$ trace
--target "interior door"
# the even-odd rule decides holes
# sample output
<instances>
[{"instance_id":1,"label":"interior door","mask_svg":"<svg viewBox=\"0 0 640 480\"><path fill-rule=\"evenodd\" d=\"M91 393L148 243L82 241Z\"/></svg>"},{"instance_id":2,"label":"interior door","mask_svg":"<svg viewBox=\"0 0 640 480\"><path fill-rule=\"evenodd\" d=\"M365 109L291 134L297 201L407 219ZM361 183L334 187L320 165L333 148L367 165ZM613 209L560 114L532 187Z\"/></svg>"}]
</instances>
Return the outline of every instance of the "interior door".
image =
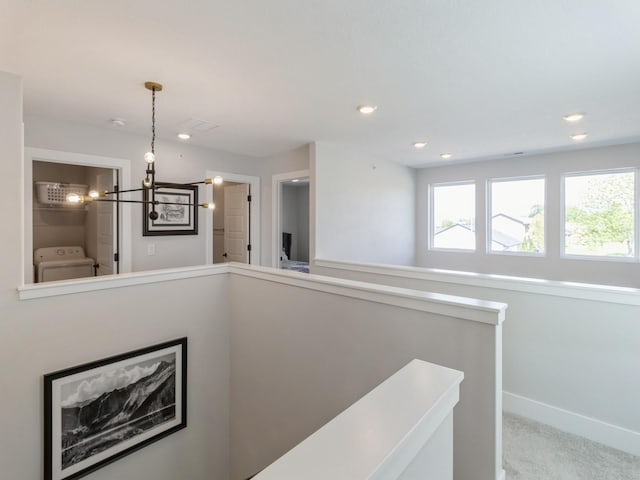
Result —
<instances>
[{"instance_id":1,"label":"interior door","mask_svg":"<svg viewBox=\"0 0 640 480\"><path fill-rule=\"evenodd\" d=\"M115 274L114 259L114 209L117 208L115 202L95 202L97 209L97 255L96 262L98 265L97 274L98 276ZM115 171L108 171L97 175L97 187L99 191L113 191L114 183Z\"/></svg>"},{"instance_id":2,"label":"interior door","mask_svg":"<svg viewBox=\"0 0 640 480\"><path fill-rule=\"evenodd\" d=\"M249 206L250 184L240 184L238 185L224 187L224 257L226 262L231 262L250 263L250 253L249 249L250 239Z\"/></svg>"}]
</instances>

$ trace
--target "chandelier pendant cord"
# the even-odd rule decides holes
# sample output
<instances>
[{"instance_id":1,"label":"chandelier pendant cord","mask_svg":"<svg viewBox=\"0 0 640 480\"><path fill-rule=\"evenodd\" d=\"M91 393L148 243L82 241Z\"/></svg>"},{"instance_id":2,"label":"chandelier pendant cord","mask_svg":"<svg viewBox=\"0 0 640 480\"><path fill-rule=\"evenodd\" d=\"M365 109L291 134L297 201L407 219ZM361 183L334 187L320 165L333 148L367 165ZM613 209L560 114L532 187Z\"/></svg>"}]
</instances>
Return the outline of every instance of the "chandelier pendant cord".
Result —
<instances>
[{"instance_id":1,"label":"chandelier pendant cord","mask_svg":"<svg viewBox=\"0 0 640 480\"><path fill-rule=\"evenodd\" d=\"M151 175L151 206L152 210L151 214L151 218L157 217L156 208L156 204L155 195L156 191L155 178L155 161L150 165ZM152 89L152 132L151 149L151 153L155 155L155 138L156 134L155 127L155 109L156 89L154 86Z\"/></svg>"},{"instance_id":2,"label":"chandelier pendant cord","mask_svg":"<svg viewBox=\"0 0 640 480\"><path fill-rule=\"evenodd\" d=\"M117 204L116 209L118 213L120 203L135 203L142 204L146 215L152 221L157 220L159 216L157 209L158 205L172 205L184 207L201 207L213 210L216 205L212 202L200 203L196 201L187 203L167 201L165 198L161 201L156 200L156 194L157 184L155 178L156 171L155 166L156 113L156 93L163 91L163 86L156 82L145 82L144 87L152 92L152 113L151 117L152 123L151 151L144 154L144 159L147 165L141 188L120 189L116 184L112 191L105 190L100 192L93 190L88 195L68 194L66 201L75 204L93 201L113 202ZM203 180L185 183L170 183L174 188L189 187L203 185L221 185L224 181L220 175L213 178L207 178ZM144 196L142 200L121 199L123 193L142 192ZM213 198L213 190L210 198Z\"/></svg>"}]
</instances>

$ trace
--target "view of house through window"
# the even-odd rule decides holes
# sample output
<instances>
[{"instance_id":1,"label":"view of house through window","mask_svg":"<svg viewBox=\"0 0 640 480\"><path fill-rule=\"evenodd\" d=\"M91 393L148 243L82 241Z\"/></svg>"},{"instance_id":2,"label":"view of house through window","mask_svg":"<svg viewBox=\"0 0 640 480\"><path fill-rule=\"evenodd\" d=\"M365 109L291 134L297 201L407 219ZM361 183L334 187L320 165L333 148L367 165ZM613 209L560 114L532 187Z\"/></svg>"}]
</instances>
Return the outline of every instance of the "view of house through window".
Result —
<instances>
[{"instance_id":1,"label":"view of house through window","mask_svg":"<svg viewBox=\"0 0 640 480\"><path fill-rule=\"evenodd\" d=\"M544 218L545 182L544 178L531 178L527 179L495 180L490 183L490 201L491 207L489 244L492 252L507 252L544 253Z\"/></svg>"},{"instance_id":2,"label":"view of house through window","mask_svg":"<svg viewBox=\"0 0 640 480\"><path fill-rule=\"evenodd\" d=\"M432 209L431 248L475 250L476 246L475 227L475 184L471 183L463 184L433 185L431 190L432 198Z\"/></svg>"},{"instance_id":3,"label":"view of house through window","mask_svg":"<svg viewBox=\"0 0 640 480\"><path fill-rule=\"evenodd\" d=\"M570 255L634 257L635 205L635 175L633 171L617 173L606 173L586 175L566 175L564 182L564 200L565 204L564 231L564 253Z\"/></svg>"}]
</instances>

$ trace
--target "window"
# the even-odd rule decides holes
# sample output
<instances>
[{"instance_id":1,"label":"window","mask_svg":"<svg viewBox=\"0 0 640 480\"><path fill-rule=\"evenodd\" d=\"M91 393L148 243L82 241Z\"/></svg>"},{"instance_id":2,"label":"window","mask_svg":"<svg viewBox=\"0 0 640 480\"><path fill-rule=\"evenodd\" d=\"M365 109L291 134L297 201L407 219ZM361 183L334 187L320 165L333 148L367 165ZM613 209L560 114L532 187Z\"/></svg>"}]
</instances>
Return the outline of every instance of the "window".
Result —
<instances>
[{"instance_id":1,"label":"window","mask_svg":"<svg viewBox=\"0 0 640 480\"><path fill-rule=\"evenodd\" d=\"M476 241L475 234L475 184L470 183L462 184L432 185L431 192L431 248L443 249L475 250Z\"/></svg>"},{"instance_id":2,"label":"window","mask_svg":"<svg viewBox=\"0 0 640 480\"><path fill-rule=\"evenodd\" d=\"M565 175L564 183L564 255L575 255L630 258L635 256L635 171L630 171L591 174Z\"/></svg>"},{"instance_id":3,"label":"window","mask_svg":"<svg viewBox=\"0 0 640 480\"><path fill-rule=\"evenodd\" d=\"M522 178L520 179L496 180L491 181L489 185L491 212L489 220L489 252L511 252L540 254L544 253L545 241L544 233L545 221L545 178Z\"/></svg>"}]
</instances>

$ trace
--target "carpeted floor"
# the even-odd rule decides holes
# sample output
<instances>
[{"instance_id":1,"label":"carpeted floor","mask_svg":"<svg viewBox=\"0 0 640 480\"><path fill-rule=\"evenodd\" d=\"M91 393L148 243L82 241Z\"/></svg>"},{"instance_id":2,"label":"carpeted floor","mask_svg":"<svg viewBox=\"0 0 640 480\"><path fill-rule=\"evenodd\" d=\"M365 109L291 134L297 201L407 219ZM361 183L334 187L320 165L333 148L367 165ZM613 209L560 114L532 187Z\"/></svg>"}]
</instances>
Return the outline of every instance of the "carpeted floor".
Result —
<instances>
[{"instance_id":1,"label":"carpeted floor","mask_svg":"<svg viewBox=\"0 0 640 480\"><path fill-rule=\"evenodd\" d=\"M524 418L504 413L503 420L503 463L507 480L640 480L640 458L623 452Z\"/></svg>"}]
</instances>

